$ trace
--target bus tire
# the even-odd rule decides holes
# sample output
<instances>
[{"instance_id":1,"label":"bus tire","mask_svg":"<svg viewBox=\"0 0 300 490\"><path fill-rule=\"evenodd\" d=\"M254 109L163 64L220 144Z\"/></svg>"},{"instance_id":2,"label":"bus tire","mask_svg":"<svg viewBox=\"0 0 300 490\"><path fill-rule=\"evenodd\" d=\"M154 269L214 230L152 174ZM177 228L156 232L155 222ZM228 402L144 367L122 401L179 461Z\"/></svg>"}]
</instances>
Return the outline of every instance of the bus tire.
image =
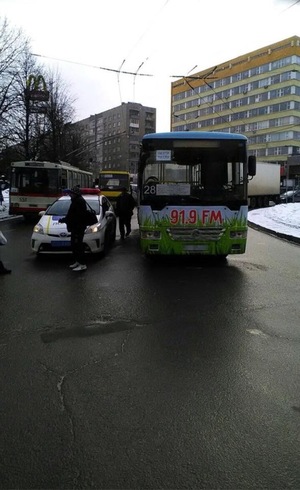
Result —
<instances>
[{"instance_id":1,"label":"bus tire","mask_svg":"<svg viewBox=\"0 0 300 490\"><path fill-rule=\"evenodd\" d=\"M216 260L220 263L226 263L227 261L227 255L229 254L221 254L216 256Z\"/></svg>"},{"instance_id":2,"label":"bus tire","mask_svg":"<svg viewBox=\"0 0 300 490\"><path fill-rule=\"evenodd\" d=\"M157 260L157 258L158 256L154 254L145 252L144 255L145 259L150 262L152 261L152 262L156 260Z\"/></svg>"}]
</instances>

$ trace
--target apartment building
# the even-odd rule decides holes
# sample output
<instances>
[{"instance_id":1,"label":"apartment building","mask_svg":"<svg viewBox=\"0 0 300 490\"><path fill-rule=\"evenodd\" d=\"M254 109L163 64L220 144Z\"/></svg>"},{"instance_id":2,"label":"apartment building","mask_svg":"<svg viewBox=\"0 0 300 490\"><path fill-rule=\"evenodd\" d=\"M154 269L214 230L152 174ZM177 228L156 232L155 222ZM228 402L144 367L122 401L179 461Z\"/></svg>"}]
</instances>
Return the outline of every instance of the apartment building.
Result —
<instances>
[{"instance_id":1,"label":"apartment building","mask_svg":"<svg viewBox=\"0 0 300 490\"><path fill-rule=\"evenodd\" d=\"M171 131L196 130L242 133L248 137L249 154L256 155L258 160L276 162L281 162L283 175L300 180L300 37L295 36L248 53L244 55L180 79L171 84Z\"/></svg>"},{"instance_id":2,"label":"apartment building","mask_svg":"<svg viewBox=\"0 0 300 490\"><path fill-rule=\"evenodd\" d=\"M138 103L130 102L123 103L119 106L91 116L83 120L79 121L74 124L80 127L86 141L84 156L90 163L90 168L93 172L96 178L100 170L127 170L133 173L137 173L137 164L139 156L139 149L141 140L144 134L156 131L156 108L146 107Z\"/></svg>"}]
</instances>

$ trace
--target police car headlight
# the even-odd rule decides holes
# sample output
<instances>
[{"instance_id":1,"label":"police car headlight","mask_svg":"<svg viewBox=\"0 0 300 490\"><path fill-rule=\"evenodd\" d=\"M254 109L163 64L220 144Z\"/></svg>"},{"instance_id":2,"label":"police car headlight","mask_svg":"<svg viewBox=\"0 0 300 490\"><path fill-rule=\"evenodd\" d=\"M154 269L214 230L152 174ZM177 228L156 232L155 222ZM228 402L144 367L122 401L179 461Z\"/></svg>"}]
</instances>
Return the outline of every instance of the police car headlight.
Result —
<instances>
[{"instance_id":1,"label":"police car headlight","mask_svg":"<svg viewBox=\"0 0 300 490\"><path fill-rule=\"evenodd\" d=\"M85 234L95 233L99 232L101 228L101 224L99 224L101 223L90 226L85 230Z\"/></svg>"},{"instance_id":2,"label":"police car headlight","mask_svg":"<svg viewBox=\"0 0 300 490\"><path fill-rule=\"evenodd\" d=\"M34 234L35 233L44 234L44 230L42 225L38 223L38 224L35 225L33 229Z\"/></svg>"}]
</instances>

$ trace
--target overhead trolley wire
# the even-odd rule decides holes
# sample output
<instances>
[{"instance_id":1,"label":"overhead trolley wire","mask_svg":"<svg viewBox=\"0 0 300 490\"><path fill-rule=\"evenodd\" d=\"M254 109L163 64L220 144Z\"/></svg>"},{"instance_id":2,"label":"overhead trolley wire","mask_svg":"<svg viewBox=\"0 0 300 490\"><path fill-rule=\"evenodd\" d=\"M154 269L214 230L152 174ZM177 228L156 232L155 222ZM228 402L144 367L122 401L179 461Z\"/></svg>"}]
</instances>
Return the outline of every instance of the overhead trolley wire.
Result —
<instances>
[{"instance_id":1,"label":"overhead trolley wire","mask_svg":"<svg viewBox=\"0 0 300 490\"><path fill-rule=\"evenodd\" d=\"M153 28L153 21L162 11L168 3L171 0L166 0L162 7L160 9L155 15L153 19L148 24L148 26L144 32L143 32L135 43L129 51L129 52L122 62L120 69L124 64L130 56L131 54L140 43L143 38L148 31ZM137 69L133 74L133 102L135 99L135 86L136 78L137 76L141 76L143 74L138 73L141 68L149 58L149 56L147 56L139 65ZM118 78L119 93L121 94L120 81L120 74L125 72L123 72L119 71ZM120 101L122 104L122 99L120 94Z\"/></svg>"},{"instance_id":2,"label":"overhead trolley wire","mask_svg":"<svg viewBox=\"0 0 300 490\"><path fill-rule=\"evenodd\" d=\"M281 12L282 13L288 10L293 7L297 4L299 4L300 0L296 0L293 4L290 5Z\"/></svg>"},{"instance_id":3,"label":"overhead trolley wire","mask_svg":"<svg viewBox=\"0 0 300 490\"><path fill-rule=\"evenodd\" d=\"M136 77L136 76L147 77L155 77L155 74L147 73L138 73L141 67L149 58L149 56L140 64L137 70L133 72L131 71L122 70L122 67L126 61L126 59L123 60L119 68L117 69L100 66L88 64L60 58L52 57L40 54L35 53L31 53L32 56L48 59L56 61L61 62L83 66L100 70L121 74L130 75ZM206 79L215 79L218 77L210 77L210 75L213 71L203 76L183 75L169 75L169 78L178 78L178 79L182 78L192 80L197 80L205 78Z\"/></svg>"},{"instance_id":4,"label":"overhead trolley wire","mask_svg":"<svg viewBox=\"0 0 300 490\"><path fill-rule=\"evenodd\" d=\"M93 65L88 64L74 61L57 58L43 55L35 53L30 53L33 55L32 56L44 58L62 62L84 66L101 70L103 70L116 73L120 73L130 75L136 75L136 72L125 71L120 69L116 69L105 67ZM138 76L151 77L155 75L143 73L139 73ZM122 67L125 61L125 60L124 60L121 65Z\"/></svg>"}]
</instances>

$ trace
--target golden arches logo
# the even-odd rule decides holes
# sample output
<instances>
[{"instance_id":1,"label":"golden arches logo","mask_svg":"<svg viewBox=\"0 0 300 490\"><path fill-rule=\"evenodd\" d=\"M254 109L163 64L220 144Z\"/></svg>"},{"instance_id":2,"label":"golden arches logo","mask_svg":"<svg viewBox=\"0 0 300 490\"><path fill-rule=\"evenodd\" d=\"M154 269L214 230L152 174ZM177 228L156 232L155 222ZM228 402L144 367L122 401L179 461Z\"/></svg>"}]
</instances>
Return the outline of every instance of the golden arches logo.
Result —
<instances>
[{"instance_id":1,"label":"golden arches logo","mask_svg":"<svg viewBox=\"0 0 300 490\"><path fill-rule=\"evenodd\" d=\"M47 91L47 88L45 80L43 76L41 75L35 75L31 74L28 78L27 82L26 83L26 88L30 90L40 90Z\"/></svg>"},{"instance_id":2,"label":"golden arches logo","mask_svg":"<svg viewBox=\"0 0 300 490\"><path fill-rule=\"evenodd\" d=\"M49 92L47 89L46 83L42 75L30 75L28 78L26 83L25 96L28 101L39 102L45 102L49 100Z\"/></svg>"}]
</instances>

